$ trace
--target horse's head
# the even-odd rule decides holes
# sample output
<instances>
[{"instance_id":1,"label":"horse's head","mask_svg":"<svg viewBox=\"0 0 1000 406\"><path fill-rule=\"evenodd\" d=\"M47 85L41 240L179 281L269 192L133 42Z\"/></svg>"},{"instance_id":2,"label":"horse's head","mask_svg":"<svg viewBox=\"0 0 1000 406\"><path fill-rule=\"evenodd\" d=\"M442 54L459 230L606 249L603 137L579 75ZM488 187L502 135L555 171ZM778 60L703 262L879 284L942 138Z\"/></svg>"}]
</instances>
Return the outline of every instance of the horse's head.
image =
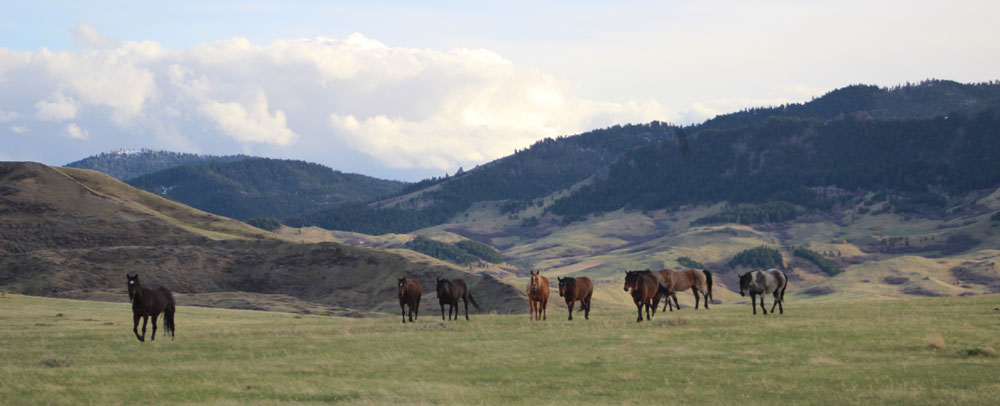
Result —
<instances>
[{"instance_id":1,"label":"horse's head","mask_svg":"<svg viewBox=\"0 0 1000 406\"><path fill-rule=\"evenodd\" d=\"M137 274L127 273L127 284L128 294L130 302L133 300L137 292L140 287L139 279Z\"/></svg>"},{"instance_id":2,"label":"horse's head","mask_svg":"<svg viewBox=\"0 0 1000 406\"><path fill-rule=\"evenodd\" d=\"M636 272L632 271L626 271L626 275L624 285L624 291L628 291L631 289L636 289L636 285L638 278Z\"/></svg>"},{"instance_id":3,"label":"horse's head","mask_svg":"<svg viewBox=\"0 0 1000 406\"><path fill-rule=\"evenodd\" d=\"M403 297L406 291L406 277L403 277L398 279L398 295L401 299Z\"/></svg>"},{"instance_id":4,"label":"horse's head","mask_svg":"<svg viewBox=\"0 0 1000 406\"><path fill-rule=\"evenodd\" d=\"M744 273L746 274L739 275L739 279L740 291L741 296L745 296L747 291L750 287L752 281L752 277L751 272Z\"/></svg>"},{"instance_id":5,"label":"horse's head","mask_svg":"<svg viewBox=\"0 0 1000 406\"><path fill-rule=\"evenodd\" d=\"M534 292L538 290L540 286L539 271L530 271L529 291Z\"/></svg>"},{"instance_id":6,"label":"horse's head","mask_svg":"<svg viewBox=\"0 0 1000 406\"><path fill-rule=\"evenodd\" d=\"M558 278L559 293L560 297L565 296L567 290L574 280L575 279L570 277L566 278L562 278Z\"/></svg>"}]
</instances>

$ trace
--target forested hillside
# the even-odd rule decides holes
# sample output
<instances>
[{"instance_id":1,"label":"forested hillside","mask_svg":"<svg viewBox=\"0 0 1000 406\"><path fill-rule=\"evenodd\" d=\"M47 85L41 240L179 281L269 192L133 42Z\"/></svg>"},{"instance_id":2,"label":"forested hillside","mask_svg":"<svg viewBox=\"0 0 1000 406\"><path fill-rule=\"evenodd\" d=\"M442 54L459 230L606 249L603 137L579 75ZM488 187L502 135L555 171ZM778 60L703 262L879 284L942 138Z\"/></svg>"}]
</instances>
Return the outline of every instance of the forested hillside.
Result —
<instances>
[{"instance_id":1,"label":"forested hillside","mask_svg":"<svg viewBox=\"0 0 1000 406\"><path fill-rule=\"evenodd\" d=\"M298 218L286 220L292 226L317 226L330 229L354 231L370 234L402 233L442 223L466 209L474 202L498 200L529 200L539 198L569 187L611 163L627 150L671 138L677 128L658 122L648 124L616 126L570 137L548 138L512 155L446 179L433 179L417 184L425 187L440 184L440 187L411 198L393 207L381 207L377 205L354 205L327 209Z\"/></svg>"},{"instance_id":2,"label":"forested hillside","mask_svg":"<svg viewBox=\"0 0 1000 406\"><path fill-rule=\"evenodd\" d=\"M620 208L647 209L667 208L687 204L726 201L733 203L771 201L785 201L816 208L826 208L840 199L864 192L889 190L902 193L907 197L900 207L941 206L947 197L996 186L1000 181L1000 166L995 163L1000 153L1000 109L995 108L923 119L876 119L851 115L825 122L812 119L770 117L760 123L727 130L706 130L689 140L686 147L672 140L629 152L609 168L608 174L551 206L551 212L574 219L588 214L616 210Z\"/></svg>"},{"instance_id":3,"label":"forested hillside","mask_svg":"<svg viewBox=\"0 0 1000 406\"><path fill-rule=\"evenodd\" d=\"M243 160L232 162L216 162L195 166L181 166L132 179L129 184L170 198L196 208L216 214L241 220L259 217L283 218L297 216L337 204L368 201L398 193L406 183L384 180L356 174L346 174L321 165L299 161L247 157Z\"/></svg>"},{"instance_id":4,"label":"forested hillside","mask_svg":"<svg viewBox=\"0 0 1000 406\"><path fill-rule=\"evenodd\" d=\"M64 165L69 167L95 170L109 175L120 180L125 181L136 177L179 166L187 166L200 165L212 162L232 162L250 158L244 155L218 156L141 149L139 150L124 150L96 155Z\"/></svg>"}]
</instances>

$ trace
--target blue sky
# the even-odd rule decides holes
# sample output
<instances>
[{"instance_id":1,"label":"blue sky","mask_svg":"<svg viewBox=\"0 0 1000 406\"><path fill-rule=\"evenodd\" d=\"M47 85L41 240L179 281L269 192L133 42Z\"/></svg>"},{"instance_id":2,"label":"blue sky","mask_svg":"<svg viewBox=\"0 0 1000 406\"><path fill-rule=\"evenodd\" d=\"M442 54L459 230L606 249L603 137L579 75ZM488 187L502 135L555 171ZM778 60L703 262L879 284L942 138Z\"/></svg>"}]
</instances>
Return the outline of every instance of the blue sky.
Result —
<instances>
[{"instance_id":1,"label":"blue sky","mask_svg":"<svg viewBox=\"0 0 1000 406\"><path fill-rule=\"evenodd\" d=\"M102 151L139 147L214 154L244 153L317 162L341 170L410 181L499 158L544 137L571 134L618 123L657 120L687 124L746 107L806 101L838 87L856 83L890 85L936 78L966 82L1000 80L999 3L994 1L859 1L813 2L782 1L566 2L278 2L203 1L137 5L133 2L53 2L0 3L0 160L33 160L57 166Z\"/></svg>"}]
</instances>

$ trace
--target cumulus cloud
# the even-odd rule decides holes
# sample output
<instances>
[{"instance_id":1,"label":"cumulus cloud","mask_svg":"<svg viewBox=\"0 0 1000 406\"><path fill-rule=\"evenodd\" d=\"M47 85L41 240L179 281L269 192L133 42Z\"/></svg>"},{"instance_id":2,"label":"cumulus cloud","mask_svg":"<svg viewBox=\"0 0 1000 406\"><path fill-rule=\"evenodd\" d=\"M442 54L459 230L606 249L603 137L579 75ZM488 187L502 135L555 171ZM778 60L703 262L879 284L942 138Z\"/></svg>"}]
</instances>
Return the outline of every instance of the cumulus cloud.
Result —
<instances>
[{"instance_id":1,"label":"cumulus cloud","mask_svg":"<svg viewBox=\"0 0 1000 406\"><path fill-rule=\"evenodd\" d=\"M64 121L75 117L78 109L78 103L71 97L67 97L58 91L47 100L38 101L35 106L37 110L36 116L41 120L58 121Z\"/></svg>"},{"instance_id":2,"label":"cumulus cloud","mask_svg":"<svg viewBox=\"0 0 1000 406\"><path fill-rule=\"evenodd\" d=\"M674 121L681 116L654 101L611 102L580 97L573 84L536 69L516 65L494 52L483 49L432 50L393 47L356 33L344 39L314 38L280 40L260 45L242 38L206 43L179 50L169 50L152 41L119 43L85 22L72 30L82 49L75 51L13 51L0 48L0 93L23 96L0 99L0 118L30 118L41 121L75 121L61 129L61 134L112 150L130 145L221 154L240 152L314 160L340 169L355 170L342 163L366 161L384 167L450 171L495 159L542 138L571 134L624 122ZM98 130L93 136L79 126Z\"/></svg>"},{"instance_id":3,"label":"cumulus cloud","mask_svg":"<svg viewBox=\"0 0 1000 406\"><path fill-rule=\"evenodd\" d=\"M64 127L63 134L71 138L81 140L87 140L90 136L89 132L81 128L75 123L71 123Z\"/></svg>"}]
</instances>

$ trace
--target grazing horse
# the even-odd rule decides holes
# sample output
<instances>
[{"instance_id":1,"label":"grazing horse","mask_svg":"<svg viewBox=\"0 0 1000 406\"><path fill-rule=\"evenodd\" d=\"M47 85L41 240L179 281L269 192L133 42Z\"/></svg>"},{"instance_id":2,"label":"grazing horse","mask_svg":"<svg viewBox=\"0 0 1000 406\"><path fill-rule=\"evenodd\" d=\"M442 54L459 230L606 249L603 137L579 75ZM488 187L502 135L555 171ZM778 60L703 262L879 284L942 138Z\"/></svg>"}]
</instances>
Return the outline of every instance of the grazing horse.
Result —
<instances>
[{"instance_id":1,"label":"grazing horse","mask_svg":"<svg viewBox=\"0 0 1000 406\"><path fill-rule=\"evenodd\" d=\"M650 307L654 315L655 314L661 294L658 288L659 284L656 278L648 271L626 271L624 289L627 293L631 288L631 294L637 309L638 315L637 322L643 321L642 314L643 305L646 311L646 320L651 320ZM670 297L667 297L668 302Z\"/></svg>"},{"instance_id":2,"label":"grazing horse","mask_svg":"<svg viewBox=\"0 0 1000 406\"><path fill-rule=\"evenodd\" d=\"M585 277L569 277L565 278L558 278L559 293L561 297L564 297L568 307L569 313L568 320L573 321L572 316L574 304L578 299L581 303L581 310L585 310L585 319L589 320L589 314L591 307L591 299L593 292L593 284L589 278Z\"/></svg>"},{"instance_id":3,"label":"grazing horse","mask_svg":"<svg viewBox=\"0 0 1000 406\"><path fill-rule=\"evenodd\" d=\"M465 306L465 318L469 321L468 312L468 308L470 301L478 311L480 307L471 294L465 281L461 279L447 280L449 279L436 279L437 284L436 286L437 294L441 308L442 320L445 320L444 311L445 304L449 304L448 320L452 320L452 312L454 309L454 319L457 320L459 315L458 304L458 300L463 299Z\"/></svg>"},{"instance_id":4,"label":"grazing horse","mask_svg":"<svg viewBox=\"0 0 1000 406\"><path fill-rule=\"evenodd\" d=\"M707 310L712 297L712 292L713 280L711 272L707 270L692 270L676 271L666 269L652 272L659 277L661 294L670 295L680 291L691 289L694 295L696 304L694 309L697 309L700 301L699 292L704 298L704 306Z\"/></svg>"},{"instance_id":5,"label":"grazing horse","mask_svg":"<svg viewBox=\"0 0 1000 406\"><path fill-rule=\"evenodd\" d=\"M548 297L550 292L548 279L540 274L539 271L531 271L529 284L527 288L527 295L529 300L530 310L529 316L535 321L548 319L546 310Z\"/></svg>"},{"instance_id":6,"label":"grazing horse","mask_svg":"<svg viewBox=\"0 0 1000 406\"><path fill-rule=\"evenodd\" d=\"M761 294L760 306L765 316L767 313L763 295L768 294L773 294L774 300L771 311L772 314L776 305L782 315L784 295L788 282L787 276L779 270L774 268L764 271L758 270L754 270L739 276L740 288L740 295L744 296L749 293L752 300L753 314L756 315L756 296Z\"/></svg>"},{"instance_id":7,"label":"grazing horse","mask_svg":"<svg viewBox=\"0 0 1000 406\"><path fill-rule=\"evenodd\" d=\"M166 331L172 339L174 338L175 324L174 325L175 302L170 291L163 287L152 289L142 287L137 274L127 273L127 280L128 295L132 305L134 323L133 331L139 341L144 342L147 322L152 316L152 334L150 340L154 342L157 329L157 319L160 313L164 313L164 323ZM139 318L143 318L142 335L138 332Z\"/></svg>"},{"instance_id":8,"label":"grazing horse","mask_svg":"<svg viewBox=\"0 0 1000 406\"><path fill-rule=\"evenodd\" d=\"M404 277L398 279L398 296L404 324L407 320L407 315L405 306L409 306L409 321L414 322L417 318L422 290L421 284L417 281Z\"/></svg>"}]
</instances>

